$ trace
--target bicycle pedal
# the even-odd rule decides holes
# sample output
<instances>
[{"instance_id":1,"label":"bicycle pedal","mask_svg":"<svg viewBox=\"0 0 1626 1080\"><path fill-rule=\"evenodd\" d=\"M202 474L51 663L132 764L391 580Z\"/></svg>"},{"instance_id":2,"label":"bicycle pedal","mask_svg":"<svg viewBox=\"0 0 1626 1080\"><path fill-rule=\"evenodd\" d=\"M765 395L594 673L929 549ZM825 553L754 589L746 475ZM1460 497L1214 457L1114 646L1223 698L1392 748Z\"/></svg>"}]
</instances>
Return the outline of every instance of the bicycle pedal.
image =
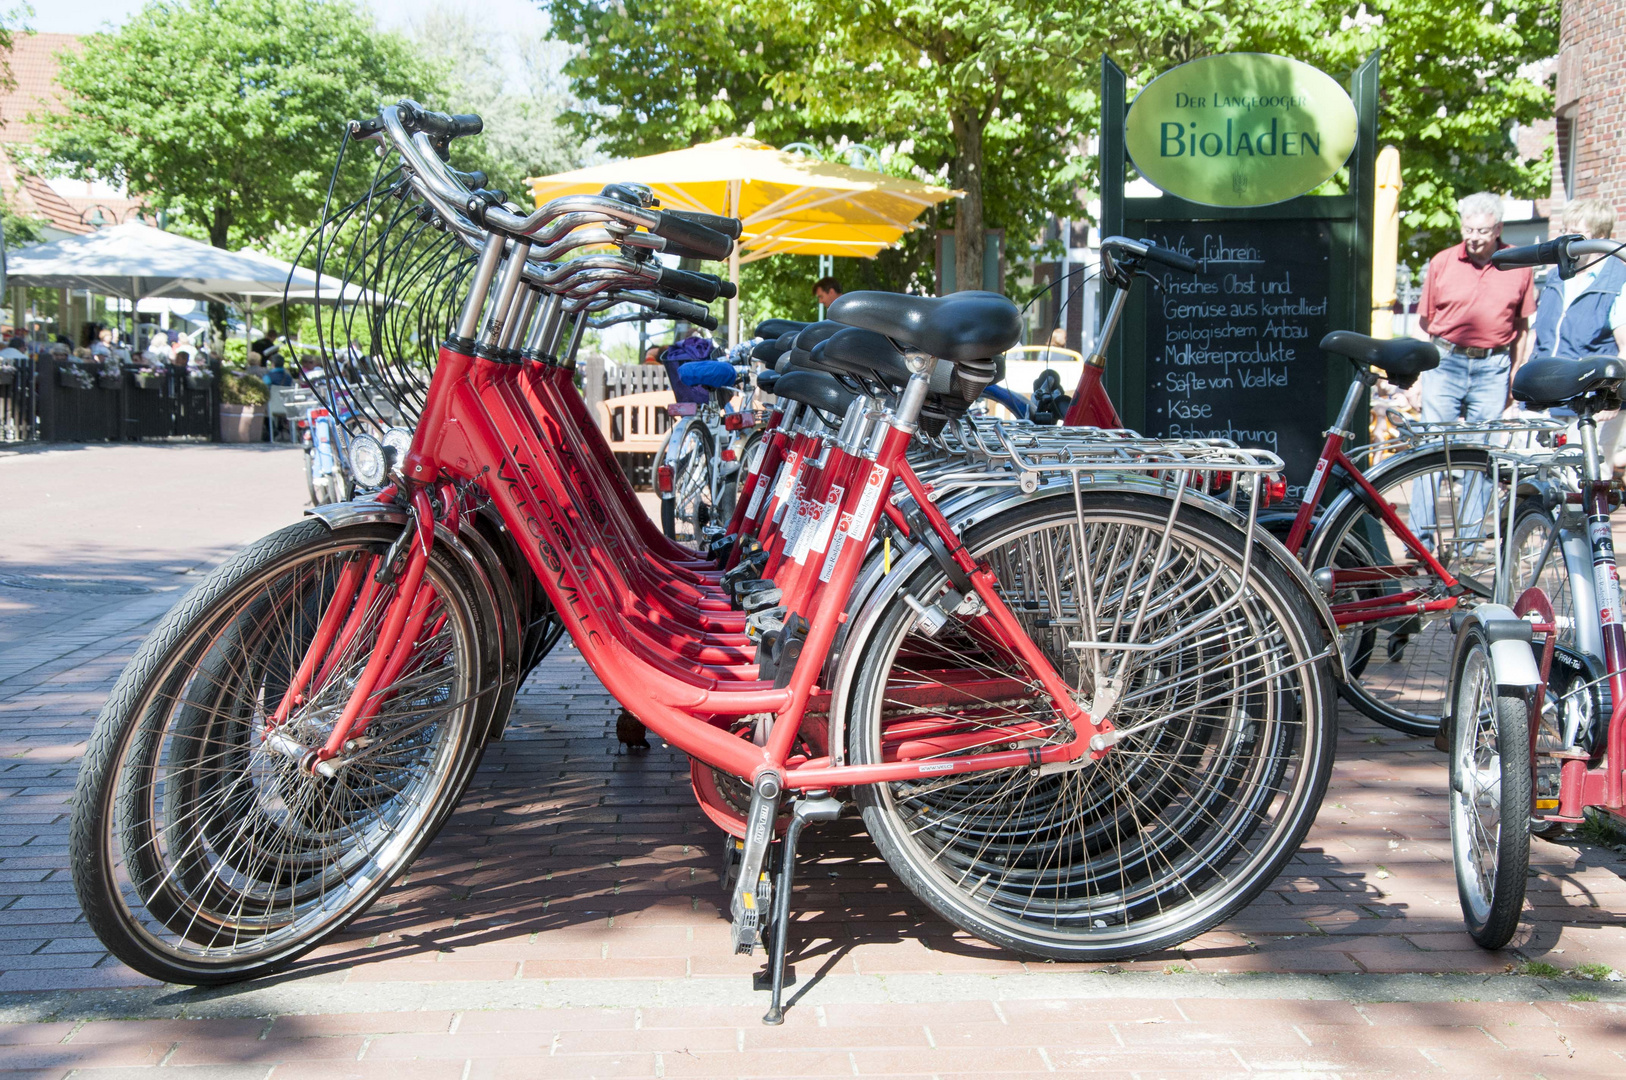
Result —
<instances>
[{"instance_id":1,"label":"bicycle pedal","mask_svg":"<svg viewBox=\"0 0 1626 1080\"><path fill-rule=\"evenodd\" d=\"M741 608L749 615L779 605L783 598L783 590L777 587L756 589L741 595Z\"/></svg>"},{"instance_id":2,"label":"bicycle pedal","mask_svg":"<svg viewBox=\"0 0 1626 1080\"><path fill-rule=\"evenodd\" d=\"M721 587L733 598L739 585L746 581L758 579L768 559L768 552L760 549L741 557L736 566L724 573L719 580Z\"/></svg>"},{"instance_id":3,"label":"bicycle pedal","mask_svg":"<svg viewBox=\"0 0 1626 1080\"><path fill-rule=\"evenodd\" d=\"M736 541L734 537L728 535L713 540L706 546L707 557L713 561L720 563L727 559Z\"/></svg>"},{"instance_id":4,"label":"bicycle pedal","mask_svg":"<svg viewBox=\"0 0 1626 1080\"><path fill-rule=\"evenodd\" d=\"M765 631L758 642L756 659L759 669L759 679L773 680L776 690L788 686L811 626L806 618L798 614L785 615L781 629Z\"/></svg>"},{"instance_id":5,"label":"bicycle pedal","mask_svg":"<svg viewBox=\"0 0 1626 1080\"><path fill-rule=\"evenodd\" d=\"M725 835L722 864L722 876L723 892L731 894L738 878L743 850L743 842L731 836Z\"/></svg>"},{"instance_id":6,"label":"bicycle pedal","mask_svg":"<svg viewBox=\"0 0 1626 1080\"><path fill-rule=\"evenodd\" d=\"M760 578L753 578L736 584L733 591L733 606L738 609L745 609L745 605L749 598L756 593L776 589L777 587L772 579Z\"/></svg>"},{"instance_id":7,"label":"bicycle pedal","mask_svg":"<svg viewBox=\"0 0 1626 1080\"><path fill-rule=\"evenodd\" d=\"M783 629L785 617L787 613L783 605L753 612L747 617L745 632L749 640L760 644L765 636L777 633Z\"/></svg>"}]
</instances>

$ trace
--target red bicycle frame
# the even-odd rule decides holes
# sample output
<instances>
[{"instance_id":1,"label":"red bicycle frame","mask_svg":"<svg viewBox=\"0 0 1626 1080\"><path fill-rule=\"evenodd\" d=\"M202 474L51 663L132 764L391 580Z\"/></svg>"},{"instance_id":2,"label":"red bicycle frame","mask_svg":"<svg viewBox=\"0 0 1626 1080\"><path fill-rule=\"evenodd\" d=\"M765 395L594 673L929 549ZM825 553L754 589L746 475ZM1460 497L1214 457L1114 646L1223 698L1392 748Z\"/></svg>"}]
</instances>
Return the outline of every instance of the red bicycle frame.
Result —
<instances>
[{"instance_id":1,"label":"red bicycle frame","mask_svg":"<svg viewBox=\"0 0 1626 1080\"><path fill-rule=\"evenodd\" d=\"M1423 563L1366 566L1346 569L1332 568L1335 586L1398 580L1421 574L1423 568L1437 576L1447 589L1457 587L1458 581L1428 550L1343 449L1348 434L1340 426L1330 429L1284 545L1293 556L1300 557L1312 529L1313 518L1333 466L1342 470L1358 487L1369 504L1409 551ZM1426 612L1449 610L1457 606L1457 596L1426 598L1422 590L1411 590L1360 601L1350 601L1333 605L1332 611L1339 626L1378 621ZM1359 397L1360 382L1353 385L1350 397Z\"/></svg>"},{"instance_id":2,"label":"red bicycle frame","mask_svg":"<svg viewBox=\"0 0 1626 1080\"><path fill-rule=\"evenodd\" d=\"M424 573L436 533L426 481L444 492L483 490L514 537L525 539L524 556L596 675L622 701L637 702L638 717L665 740L704 763L748 780L771 769L792 789L816 789L1072 761L1109 752L1089 750L1089 740L1111 726L1090 717L999 596L994 575L965 551L905 459L913 425L893 423L874 442L873 461L829 449L823 469L798 469L803 502L797 537L770 535L775 558L789 568L787 599L794 590L810 627L794 669L776 685L738 654L720 655L710 650L735 643L733 611L717 610L717 622L701 617L711 571L695 574L690 604L642 608L626 603L625 543L640 527L595 501L606 476L616 471L587 432L597 425L572 423L568 374L552 380L541 364L507 364L454 340L442 347L411 449L402 465L418 534L396 576L396 592L383 612L378 644L318 759L336 758L369 714L369 697L404 665L431 606L424 598ZM915 739L888 742L889 760L868 766L835 765L831 756L792 755L806 712L878 519L900 481L961 569L976 584L987 610L977 618L983 633L1013 654L1076 732L1066 744L923 761L932 726L916 724ZM313 647L277 714L285 717L315 672L315 658L345 630L335 613L375 582L358 572L345 578ZM815 519L830 522L826 557L809 560L799 540ZM772 715L765 746L732 734L730 725L763 712ZM815 452L818 439L797 438L802 459ZM668 636L648 632L663 619L675 619ZM684 644L704 650L705 667L685 653ZM439 525L455 533L455 521L443 512ZM963 698L964 687L947 686L940 693ZM684 577L661 573L662 586Z\"/></svg>"}]
</instances>

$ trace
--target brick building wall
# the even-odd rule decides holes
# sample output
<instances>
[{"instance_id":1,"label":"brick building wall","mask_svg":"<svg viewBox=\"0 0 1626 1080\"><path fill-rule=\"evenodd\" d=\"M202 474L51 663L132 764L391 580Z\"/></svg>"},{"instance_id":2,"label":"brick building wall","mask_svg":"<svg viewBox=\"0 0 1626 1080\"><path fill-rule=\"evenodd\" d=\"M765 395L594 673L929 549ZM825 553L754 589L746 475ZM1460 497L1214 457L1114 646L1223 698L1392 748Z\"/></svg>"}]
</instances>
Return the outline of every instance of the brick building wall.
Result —
<instances>
[{"instance_id":1,"label":"brick building wall","mask_svg":"<svg viewBox=\"0 0 1626 1080\"><path fill-rule=\"evenodd\" d=\"M1556 202L1571 198L1599 197L1611 201L1620 219L1626 222L1626 3L1621 0L1564 0L1556 84L1557 139L1553 197Z\"/></svg>"}]
</instances>

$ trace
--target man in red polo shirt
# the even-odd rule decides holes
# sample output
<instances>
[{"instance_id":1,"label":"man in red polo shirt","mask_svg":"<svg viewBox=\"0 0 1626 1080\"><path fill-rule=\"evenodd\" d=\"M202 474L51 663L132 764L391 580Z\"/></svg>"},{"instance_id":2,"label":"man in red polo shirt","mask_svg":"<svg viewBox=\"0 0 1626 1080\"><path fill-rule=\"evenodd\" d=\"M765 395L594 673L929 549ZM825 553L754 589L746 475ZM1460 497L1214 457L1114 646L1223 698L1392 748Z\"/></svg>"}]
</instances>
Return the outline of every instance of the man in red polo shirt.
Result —
<instances>
[{"instance_id":1,"label":"man in red polo shirt","mask_svg":"<svg viewBox=\"0 0 1626 1080\"><path fill-rule=\"evenodd\" d=\"M1477 423L1499 417L1507 403L1511 372L1529 355L1530 337L1526 329L1537 304L1531 269L1502 271L1491 266L1490 256L1501 247L1502 209L1500 197L1483 191L1462 199L1458 205L1463 241L1431 258L1418 309L1420 329L1440 349L1441 365L1419 377L1421 416L1427 423L1465 419Z\"/></svg>"}]
</instances>

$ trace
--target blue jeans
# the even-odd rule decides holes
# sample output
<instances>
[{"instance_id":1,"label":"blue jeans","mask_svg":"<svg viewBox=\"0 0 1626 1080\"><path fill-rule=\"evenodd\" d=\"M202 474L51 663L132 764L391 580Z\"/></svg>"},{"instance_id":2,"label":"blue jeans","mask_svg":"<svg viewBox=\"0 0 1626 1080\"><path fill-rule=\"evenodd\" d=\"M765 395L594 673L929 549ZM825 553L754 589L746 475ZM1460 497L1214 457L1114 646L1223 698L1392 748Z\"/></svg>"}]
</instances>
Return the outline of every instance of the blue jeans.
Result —
<instances>
[{"instance_id":1,"label":"blue jeans","mask_svg":"<svg viewBox=\"0 0 1626 1080\"><path fill-rule=\"evenodd\" d=\"M1503 350L1479 359L1463 356L1441 347L1441 365L1420 375L1422 421L1427 422L1444 422L1465 419L1472 424L1498 418L1506 405L1511 365L1510 350Z\"/></svg>"},{"instance_id":2,"label":"blue jeans","mask_svg":"<svg viewBox=\"0 0 1626 1080\"><path fill-rule=\"evenodd\" d=\"M1482 358L1470 358L1440 346L1441 365L1419 375L1422 421L1432 423L1465 420L1472 424L1498 419L1506 406L1511 367L1511 352L1509 348ZM1462 487L1460 508L1454 531L1457 538L1490 536L1490 524L1483 519L1491 495L1483 477L1478 472L1468 476ZM1454 555L1472 555L1474 548L1442 551L1436 534L1435 492L1415 483L1410 498L1412 531L1443 561Z\"/></svg>"}]
</instances>

